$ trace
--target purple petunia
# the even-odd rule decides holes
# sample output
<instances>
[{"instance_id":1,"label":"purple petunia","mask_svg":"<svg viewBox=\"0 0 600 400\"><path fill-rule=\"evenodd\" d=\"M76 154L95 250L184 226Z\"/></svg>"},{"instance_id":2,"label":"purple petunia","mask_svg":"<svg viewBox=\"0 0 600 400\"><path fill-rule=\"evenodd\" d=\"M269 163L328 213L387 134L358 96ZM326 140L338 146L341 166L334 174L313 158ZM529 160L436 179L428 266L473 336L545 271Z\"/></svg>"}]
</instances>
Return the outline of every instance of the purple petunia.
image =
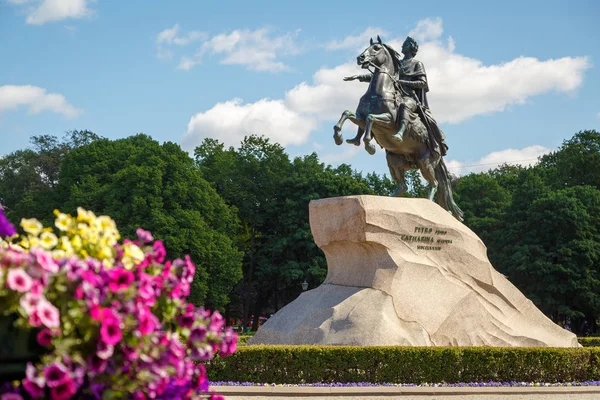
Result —
<instances>
[{"instance_id":1,"label":"purple petunia","mask_svg":"<svg viewBox=\"0 0 600 400\"><path fill-rule=\"evenodd\" d=\"M3 207L0 204L0 237L10 237L16 234L16 230L13 224L9 221L4 213Z\"/></svg>"}]
</instances>

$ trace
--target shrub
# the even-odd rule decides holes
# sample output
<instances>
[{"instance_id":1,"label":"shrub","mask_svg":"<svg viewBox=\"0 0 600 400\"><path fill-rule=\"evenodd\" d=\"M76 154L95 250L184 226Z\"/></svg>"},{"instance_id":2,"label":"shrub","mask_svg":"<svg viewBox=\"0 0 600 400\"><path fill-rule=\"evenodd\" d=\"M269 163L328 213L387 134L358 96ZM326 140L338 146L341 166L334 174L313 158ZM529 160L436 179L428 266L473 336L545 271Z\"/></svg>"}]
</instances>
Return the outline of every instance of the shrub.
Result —
<instances>
[{"instance_id":1,"label":"shrub","mask_svg":"<svg viewBox=\"0 0 600 400\"><path fill-rule=\"evenodd\" d=\"M600 337L578 337L578 341L582 346L587 347L591 347L600 346Z\"/></svg>"},{"instance_id":2,"label":"shrub","mask_svg":"<svg viewBox=\"0 0 600 400\"><path fill-rule=\"evenodd\" d=\"M515 381L538 382L564 382L596 380L600 379L600 348L502 348L480 347L376 347L312 346L257 346L242 346L234 355L225 359L214 359L207 364L208 374L211 380L287 384L334 382L409 383L442 382L450 383L465 382L505 382Z\"/></svg>"}]
</instances>

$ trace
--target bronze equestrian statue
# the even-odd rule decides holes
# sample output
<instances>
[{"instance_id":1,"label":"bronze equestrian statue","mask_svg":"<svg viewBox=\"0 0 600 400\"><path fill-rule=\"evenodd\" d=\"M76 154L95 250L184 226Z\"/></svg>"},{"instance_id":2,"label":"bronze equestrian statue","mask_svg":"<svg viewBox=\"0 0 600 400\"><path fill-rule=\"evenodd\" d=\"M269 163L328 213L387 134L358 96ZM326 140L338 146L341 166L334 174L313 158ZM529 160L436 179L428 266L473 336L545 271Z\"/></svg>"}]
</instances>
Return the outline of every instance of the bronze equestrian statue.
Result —
<instances>
[{"instance_id":1,"label":"bronze equestrian statue","mask_svg":"<svg viewBox=\"0 0 600 400\"><path fill-rule=\"evenodd\" d=\"M392 196L399 196L407 190L404 175L407 170L419 169L427 182L429 190L428 198L433 201L437 192L437 203L458 219L463 221L463 213L453 200L450 177L443 159L448 149L444 135L432 115L427 100L428 82L423 64L414 58L418 50L418 45L414 39L407 37L402 47L403 58L390 46L382 42L378 35L376 43L371 39L370 46L357 57L357 64L366 69L374 68L371 74L345 77L344 81L357 80L369 83L367 91L361 98L355 113L345 110L334 128L334 140L339 146L344 142L340 131L344 122L349 120L358 125L357 136L346 141L359 147L362 138L368 154L375 154L376 148L371 142L373 138L386 152L386 157L390 173L398 186Z\"/></svg>"}]
</instances>

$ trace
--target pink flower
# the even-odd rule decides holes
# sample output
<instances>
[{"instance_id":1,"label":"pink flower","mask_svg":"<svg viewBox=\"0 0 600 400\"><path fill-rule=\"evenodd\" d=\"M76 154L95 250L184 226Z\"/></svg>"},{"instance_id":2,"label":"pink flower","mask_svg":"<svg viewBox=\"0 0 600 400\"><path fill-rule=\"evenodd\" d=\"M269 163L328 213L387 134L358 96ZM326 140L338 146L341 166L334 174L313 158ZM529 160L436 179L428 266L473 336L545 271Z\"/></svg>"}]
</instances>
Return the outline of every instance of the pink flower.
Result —
<instances>
[{"instance_id":1,"label":"pink flower","mask_svg":"<svg viewBox=\"0 0 600 400\"><path fill-rule=\"evenodd\" d=\"M23 400L23 398L20 394L16 393L4 393L0 398L0 400Z\"/></svg>"},{"instance_id":2,"label":"pink flower","mask_svg":"<svg viewBox=\"0 0 600 400\"><path fill-rule=\"evenodd\" d=\"M38 343L42 346L51 346L52 344L52 333L49 329L45 328L47 329L43 329L37 334L36 338Z\"/></svg>"},{"instance_id":3,"label":"pink flower","mask_svg":"<svg viewBox=\"0 0 600 400\"><path fill-rule=\"evenodd\" d=\"M138 238L142 243L147 243L153 241L154 239L150 231L147 231L141 228L138 228L136 231Z\"/></svg>"},{"instance_id":4,"label":"pink flower","mask_svg":"<svg viewBox=\"0 0 600 400\"><path fill-rule=\"evenodd\" d=\"M106 344L115 346L122 338L121 322L119 318L115 315L112 316L106 317L106 316L102 319L100 331L101 338Z\"/></svg>"},{"instance_id":5,"label":"pink flower","mask_svg":"<svg viewBox=\"0 0 600 400\"><path fill-rule=\"evenodd\" d=\"M208 392L209 385L209 381L206 372L205 366L202 364L198 364L198 367L197 367L199 371L197 380L193 383L193 388L197 390L200 390L200 392Z\"/></svg>"},{"instance_id":6,"label":"pink flower","mask_svg":"<svg viewBox=\"0 0 600 400\"><path fill-rule=\"evenodd\" d=\"M46 378L45 377L41 371L38 371L31 362L29 362L26 367L26 378L33 383L38 386L41 387L45 386L46 382Z\"/></svg>"},{"instance_id":7,"label":"pink flower","mask_svg":"<svg viewBox=\"0 0 600 400\"><path fill-rule=\"evenodd\" d=\"M30 290L32 286L33 282L32 278L21 268L12 268L8 270L7 279L7 284L10 289L19 292L26 292Z\"/></svg>"},{"instance_id":8,"label":"pink flower","mask_svg":"<svg viewBox=\"0 0 600 400\"><path fill-rule=\"evenodd\" d=\"M210 398L208 399L213 400L225 400L225 399L222 395L211 392Z\"/></svg>"},{"instance_id":9,"label":"pink flower","mask_svg":"<svg viewBox=\"0 0 600 400\"><path fill-rule=\"evenodd\" d=\"M34 312L41 300L41 296L35 295L31 293L27 293L21 297L19 301L20 302L20 306L24 309L26 313L30 315Z\"/></svg>"},{"instance_id":10,"label":"pink flower","mask_svg":"<svg viewBox=\"0 0 600 400\"><path fill-rule=\"evenodd\" d=\"M44 288L44 286L38 281L33 281L32 286L30 292L34 295L38 295L38 296L42 295Z\"/></svg>"},{"instance_id":11,"label":"pink flower","mask_svg":"<svg viewBox=\"0 0 600 400\"><path fill-rule=\"evenodd\" d=\"M70 377L67 381L60 385L50 389L51 400L66 400L71 399L73 395L77 392L77 388L74 381Z\"/></svg>"},{"instance_id":12,"label":"pink flower","mask_svg":"<svg viewBox=\"0 0 600 400\"><path fill-rule=\"evenodd\" d=\"M236 350L238 339L237 335L233 331L229 326L225 332L222 338L220 345L220 354L222 357L226 357L234 353Z\"/></svg>"},{"instance_id":13,"label":"pink flower","mask_svg":"<svg viewBox=\"0 0 600 400\"><path fill-rule=\"evenodd\" d=\"M191 328L194 323L196 319L194 311L194 305L188 302L187 307L185 313L178 318L179 323L181 327L190 328Z\"/></svg>"},{"instance_id":14,"label":"pink flower","mask_svg":"<svg viewBox=\"0 0 600 400\"><path fill-rule=\"evenodd\" d=\"M106 368L107 364L107 360L101 359L102 358L96 356L92 356L88 361L87 367L92 373L96 374L104 372Z\"/></svg>"},{"instance_id":15,"label":"pink flower","mask_svg":"<svg viewBox=\"0 0 600 400\"><path fill-rule=\"evenodd\" d=\"M110 270L109 277L109 287L111 291L116 292L129 288L133 282L135 278L134 273L121 268Z\"/></svg>"},{"instance_id":16,"label":"pink flower","mask_svg":"<svg viewBox=\"0 0 600 400\"><path fill-rule=\"evenodd\" d=\"M59 362L55 362L49 366L44 368L44 375L46 379L46 383L48 387L53 388L57 387L64 384L71 379L67 368L63 364Z\"/></svg>"},{"instance_id":17,"label":"pink flower","mask_svg":"<svg viewBox=\"0 0 600 400\"><path fill-rule=\"evenodd\" d=\"M193 329L190 334L189 339L192 343L195 342L199 342L203 341L206 337L207 333L207 329L201 326Z\"/></svg>"},{"instance_id":18,"label":"pink flower","mask_svg":"<svg viewBox=\"0 0 600 400\"><path fill-rule=\"evenodd\" d=\"M155 330L159 324L159 322L157 318L150 310L146 309L141 309L138 315L139 320L139 324L138 329L141 335L146 335L151 333L155 331Z\"/></svg>"},{"instance_id":19,"label":"pink flower","mask_svg":"<svg viewBox=\"0 0 600 400\"><path fill-rule=\"evenodd\" d=\"M40 327L42 324L42 322L37 309L36 309L31 313L30 314L28 322L31 326L36 327Z\"/></svg>"},{"instance_id":20,"label":"pink flower","mask_svg":"<svg viewBox=\"0 0 600 400\"><path fill-rule=\"evenodd\" d=\"M225 320L218 310L214 311L211 317L211 321L210 328L211 330L219 332L225 324Z\"/></svg>"},{"instance_id":21,"label":"pink flower","mask_svg":"<svg viewBox=\"0 0 600 400\"><path fill-rule=\"evenodd\" d=\"M158 240L153 243L153 247L155 260L159 263L160 263L164 262L166 255L166 251L162 241Z\"/></svg>"},{"instance_id":22,"label":"pink flower","mask_svg":"<svg viewBox=\"0 0 600 400\"><path fill-rule=\"evenodd\" d=\"M7 267L14 266L20 266L26 258L27 256L26 254L16 250L12 249L7 249L2 251L3 254L0 258L0 264Z\"/></svg>"},{"instance_id":23,"label":"pink flower","mask_svg":"<svg viewBox=\"0 0 600 400\"><path fill-rule=\"evenodd\" d=\"M41 248L35 247L30 250L30 254L34 255L37 262L42 269L48 272L53 273L58 272L59 268L58 266L52 257L51 253L47 252Z\"/></svg>"},{"instance_id":24,"label":"pink flower","mask_svg":"<svg viewBox=\"0 0 600 400\"><path fill-rule=\"evenodd\" d=\"M109 345L102 341L98 341L97 349L96 350L96 354L100 359L107 360L113 355L114 351L114 347L111 345Z\"/></svg>"},{"instance_id":25,"label":"pink flower","mask_svg":"<svg viewBox=\"0 0 600 400\"><path fill-rule=\"evenodd\" d=\"M48 328L58 328L60 325L60 315L59 311L56 307L46 300L42 300L39 304L37 308L37 313L41 322Z\"/></svg>"},{"instance_id":26,"label":"pink flower","mask_svg":"<svg viewBox=\"0 0 600 400\"><path fill-rule=\"evenodd\" d=\"M138 391L133 394L133 400L146 400L146 397L144 393L139 391Z\"/></svg>"},{"instance_id":27,"label":"pink flower","mask_svg":"<svg viewBox=\"0 0 600 400\"><path fill-rule=\"evenodd\" d=\"M43 387L40 386L28 378L25 378L22 382L23 386L32 398L41 398L43 395Z\"/></svg>"},{"instance_id":28,"label":"pink flower","mask_svg":"<svg viewBox=\"0 0 600 400\"><path fill-rule=\"evenodd\" d=\"M213 358L214 353L212 347L208 345L204 345L206 346L197 347L193 347L191 350L190 356L193 360L202 361L207 361Z\"/></svg>"}]
</instances>

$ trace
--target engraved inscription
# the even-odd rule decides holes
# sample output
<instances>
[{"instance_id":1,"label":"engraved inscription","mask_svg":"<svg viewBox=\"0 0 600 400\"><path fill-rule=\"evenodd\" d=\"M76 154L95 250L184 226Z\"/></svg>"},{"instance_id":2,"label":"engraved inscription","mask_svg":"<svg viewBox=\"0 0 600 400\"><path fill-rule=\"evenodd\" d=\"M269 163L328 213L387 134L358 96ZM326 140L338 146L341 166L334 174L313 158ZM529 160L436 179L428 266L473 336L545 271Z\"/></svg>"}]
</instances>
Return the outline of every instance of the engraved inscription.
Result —
<instances>
[{"instance_id":1,"label":"engraved inscription","mask_svg":"<svg viewBox=\"0 0 600 400\"><path fill-rule=\"evenodd\" d=\"M448 232L444 230L432 227L416 226L413 231L414 235L408 235L404 234L399 238L403 241L409 243L417 243L416 250L428 250L438 251L442 250L444 246L452 244L452 239L443 238Z\"/></svg>"}]
</instances>

